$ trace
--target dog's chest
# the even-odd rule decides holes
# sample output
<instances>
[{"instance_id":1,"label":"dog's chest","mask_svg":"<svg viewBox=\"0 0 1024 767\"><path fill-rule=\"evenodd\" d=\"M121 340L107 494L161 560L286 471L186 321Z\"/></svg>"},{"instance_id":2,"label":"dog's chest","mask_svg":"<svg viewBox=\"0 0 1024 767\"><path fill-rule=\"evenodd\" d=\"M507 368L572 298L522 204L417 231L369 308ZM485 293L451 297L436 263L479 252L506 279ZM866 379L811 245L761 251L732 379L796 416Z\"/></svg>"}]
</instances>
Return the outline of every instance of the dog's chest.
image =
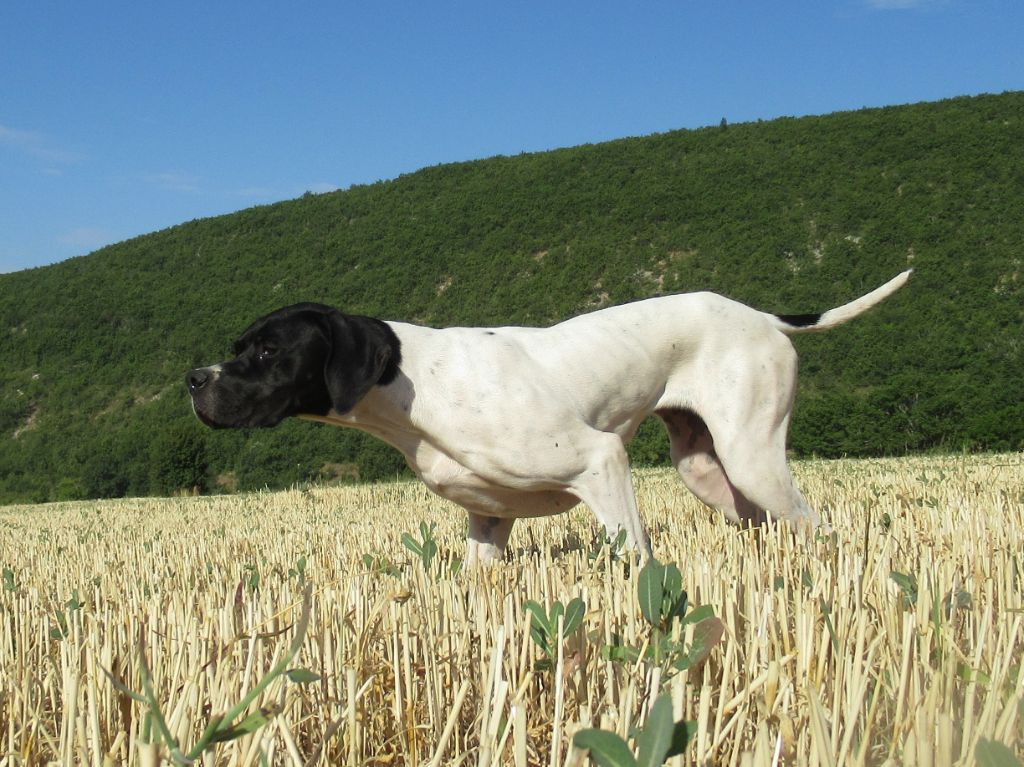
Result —
<instances>
[{"instance_id":1,"label":"dog's chest","mask_svg":"<svg viewBox=\"0 0 1024 767\"><path fill-rule=\"evenodd\" d=\"M480 503L486 503L489 496L498 486L468 469L449 456L428 443L424 442L417 446L414 456L410 456L410 465L429 489L448 500L465 505L474 505Z\"/></svg>"},{"instance_id":2,"label":"dog's chest","mask_svg":"<svg viewBox=\"0 0 1024 767\"><path fill-rule=\"evenodd\" d=\"M510 488L491 481L472 471L431 445L423 443L409 459L410 466L431 491L476 513L499 517L546 516L563 512L577 504L578 499L566 491L546 488Z\"/></svg>"}]
</instances>

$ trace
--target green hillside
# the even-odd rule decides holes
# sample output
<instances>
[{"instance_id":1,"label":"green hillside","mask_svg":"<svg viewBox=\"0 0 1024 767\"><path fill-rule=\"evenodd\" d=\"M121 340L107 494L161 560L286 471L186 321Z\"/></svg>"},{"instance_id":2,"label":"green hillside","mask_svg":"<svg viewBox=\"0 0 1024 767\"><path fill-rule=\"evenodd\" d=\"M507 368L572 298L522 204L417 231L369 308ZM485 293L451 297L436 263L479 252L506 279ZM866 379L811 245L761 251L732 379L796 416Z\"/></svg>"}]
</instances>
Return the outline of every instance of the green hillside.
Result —
<instances>
[{"instance_id":1,"label":"green hillside","mask_svg":"<svg viewBox=\"0 0 1024 767\"><path fill-rule=\"evenodd\" d=\"M1024 92L678 132L543 153L432 167L393 180L183 224L49 267L0 276L0 501L166 492L201 479L208 489L274 487L314 478L393 476L402 464L395 452L354 432L295 421L265 432L211 432L195 423L182 381L186 369L225 358L234 336L258 315L293 301L321 301L355 313L434 324L547 324L591 308L662 293L710 289L777 313L823 310L864 293L910 265L917 271L906 288L872 313L828 334L795 338L803 368L790 445L797 454L889 454L933 450L1024 448L1022 260L1024 249ZM655 462L667 449L658 424L651 422L634 445L634 459Z\"/></svg>"}]
</instances>

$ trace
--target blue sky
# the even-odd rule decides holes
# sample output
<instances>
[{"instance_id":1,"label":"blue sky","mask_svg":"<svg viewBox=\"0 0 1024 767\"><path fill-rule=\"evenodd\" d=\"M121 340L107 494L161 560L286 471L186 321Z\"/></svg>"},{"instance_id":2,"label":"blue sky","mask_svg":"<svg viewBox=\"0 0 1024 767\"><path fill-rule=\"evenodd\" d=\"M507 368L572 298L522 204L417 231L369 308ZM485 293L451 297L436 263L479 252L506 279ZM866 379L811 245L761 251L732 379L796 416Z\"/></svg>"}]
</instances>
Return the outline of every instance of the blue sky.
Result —
<instances>
[{"instance_id":1,"label":"blue sky","mask_svg":"<svg viewBox=\"0 0 1024 767\"><path fill-rule=\"evenodd\" d=\"M433 164L581 144L675 129L744 121L1024 89L1024 3L1019 0L742 0L473 2L165 2L7 0L0 8L0 273L87 254L100 246L197 218L400 175Z\"/></svg>"}]
</instances>

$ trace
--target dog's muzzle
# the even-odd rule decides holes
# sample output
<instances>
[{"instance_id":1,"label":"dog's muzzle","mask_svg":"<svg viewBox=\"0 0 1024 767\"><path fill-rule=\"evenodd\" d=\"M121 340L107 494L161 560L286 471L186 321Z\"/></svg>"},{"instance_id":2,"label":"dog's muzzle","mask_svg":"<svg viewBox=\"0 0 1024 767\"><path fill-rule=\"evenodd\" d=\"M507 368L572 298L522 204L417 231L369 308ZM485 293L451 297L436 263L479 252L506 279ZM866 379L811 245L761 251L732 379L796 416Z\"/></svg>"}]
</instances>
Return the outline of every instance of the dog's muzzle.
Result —
<instances>
[{"instance_id":1,"label":"dog's muzzle","mask_svg":"<svg viewBox=\"0 0 1024 767\"><path fill-rule=\"evenodd\" d=\"M208 368L199 368L193 370L186 374L186 383L189 390L193 396L208 385L213 378L212 371Z\"/></svg>"},{"instance_id":2,"label":"dog's muzzle","mask_svg":"<svg viewBox=\"0 0 1024 767\"><path fill-rule=\"evenodd\" d=\"M203 423L212 428L220 428L220 424L216 423L203 409L203 400L208 399L209 392L208 388L216 377L215 370L209 367L194 369L188 372L185 377L186 385L190 394L195 414Z\"/></svg>"}]
</instances>

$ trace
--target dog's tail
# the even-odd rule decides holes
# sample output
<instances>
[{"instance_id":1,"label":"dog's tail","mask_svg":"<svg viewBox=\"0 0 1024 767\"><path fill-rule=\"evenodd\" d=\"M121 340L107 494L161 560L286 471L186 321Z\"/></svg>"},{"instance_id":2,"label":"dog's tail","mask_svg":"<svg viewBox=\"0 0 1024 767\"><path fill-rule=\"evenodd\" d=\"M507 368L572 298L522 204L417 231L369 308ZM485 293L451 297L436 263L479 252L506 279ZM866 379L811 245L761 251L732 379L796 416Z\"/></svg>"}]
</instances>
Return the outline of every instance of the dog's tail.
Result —
<instances>
[{"instance_id":1,"label":"dog's tail","mask_svg":"<svg viewBox=\"0 0 1024 767\"><path fill-rule=\"evenodd\" d=\"M823 331L847 322L870 309L894 293L906 283L913 270L908 269L874 290L848 303L818 314L771 315L776 322L776 326L784 333L788 334Z\"/></svg>"}]
</instances>

